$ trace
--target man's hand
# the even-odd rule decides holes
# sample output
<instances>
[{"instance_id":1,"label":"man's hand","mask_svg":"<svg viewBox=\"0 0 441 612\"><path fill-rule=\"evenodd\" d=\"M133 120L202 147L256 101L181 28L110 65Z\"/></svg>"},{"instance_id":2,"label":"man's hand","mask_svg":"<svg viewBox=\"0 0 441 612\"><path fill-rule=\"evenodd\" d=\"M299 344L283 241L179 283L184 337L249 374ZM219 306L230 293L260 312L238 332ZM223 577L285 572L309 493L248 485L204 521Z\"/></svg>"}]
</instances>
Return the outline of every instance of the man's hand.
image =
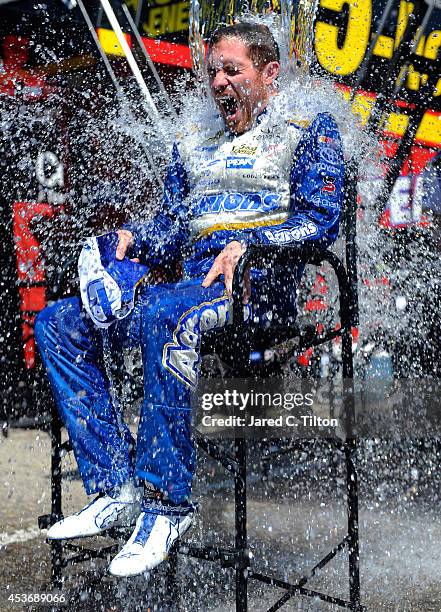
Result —
<instances>
[{"instance_id":1,"label":"man's hand","mask_svg":"<svg viewBox=\"0 0 441 612\"><path fill-rule=\"evenodd\" d=\"M202 283L202 287L209 287L219 276L223 274L227 295L231 298L232 292L233 275L238 261L247 248L243 246L237 241L233 241L228 244L216 258L211 268ZM244 277L244 290L243 303L247 305L251 292L249 270L247 270Z\"/></svg>"},{"instance_id":2,"label":"man's hand","mask_svg":"<svg viewBox=\"0 0 441 612\"><path fill-rule=\"evenodd\" d=\"M127 249L131 247L133 243L133 235L130 231L126 230L117 230L118 238L118 244L116 250L116 259L123 260L126 254ZM139 261L135 259L131 261Z\"/></svg>"}]
</instances>

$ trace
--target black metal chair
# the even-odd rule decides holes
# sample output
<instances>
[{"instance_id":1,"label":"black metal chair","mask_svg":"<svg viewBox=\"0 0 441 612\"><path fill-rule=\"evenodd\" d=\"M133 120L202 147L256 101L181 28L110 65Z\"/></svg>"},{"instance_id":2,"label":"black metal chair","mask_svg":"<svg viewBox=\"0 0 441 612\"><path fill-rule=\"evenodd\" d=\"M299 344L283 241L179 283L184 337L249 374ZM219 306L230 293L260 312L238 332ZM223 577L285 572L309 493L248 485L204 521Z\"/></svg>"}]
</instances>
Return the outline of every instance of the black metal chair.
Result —
<instances>
[{"instance_id":1,"label":"black metal chair","mask_svg":"<svg viewBox=\"0 0 441 612\"><path fill-rule=\"evenodd\" d=\"M217 347L230 346L234 355L234 366L230 374L234 378L244 378L254 374L250 354L257 349L261 352L288 338L298 338L297 347L298 351L327 342L338 336L342 336L343 379L350 382L353 378L352 343L351 330L357 323L357 304L355 254L355 199L348 188L346 202L353 202L352 206L346 206L345 217L346 254L347 264L346 268L337 256L329 250L321 251L313 247L303 248L250 246L240 261L235 272L233 286L233 323L226 328L205 333L202 340L202 354L210 354L217 351ZM170 572L172 576L178 554L220 563L221 567L231 568L235 573L236 595L236 610L243 612L247 609L247 595L248 581L252 579L284 589L285 593L269 610L277 610L294 595L317 597L327 602L355 610L361 610L360 597L357 472L355 467L356 439L350 436L344 441L333 441L344 450L346 469L347 507L348 527L347 535L297 583L292 584L276 577L253 571L247 540L247 474L246 463L247 439L241 438L234 439L234 453L228 453L212 440L195 431L198 446L220 463L233 476L235 493L235 546L231 549L203 545L191 542L182 542L170 554ZM245 271L249 265L283 265L288 269L299 261L317 266L326 261L335 272L339 288L340 328L318 336L309 325L304 331L295 326L289 329L263 329L243 321L242 286ZM305 586L311 578L345 548L349 551L349 600L316 591ZM51 432L52 448L51 476L52 498L51 513L39 518L39 528L46 528L62 518L61 487L62 483L61 462L62 454L70 449L70 443L61 441L61 425L56 409L53 407ZM118 545L105 546L101 549L91 548L71 542L51 541L52 561L52 582L55 587L62 587L62 568L94 558L106 558L117 551ZM353 418L353 398L350 392L347 397L346 414ZM64 271L55 281L56 293L60 291ZM107 530L106 536L121 537L121 530Z\"/></svg>"}]
</instances>

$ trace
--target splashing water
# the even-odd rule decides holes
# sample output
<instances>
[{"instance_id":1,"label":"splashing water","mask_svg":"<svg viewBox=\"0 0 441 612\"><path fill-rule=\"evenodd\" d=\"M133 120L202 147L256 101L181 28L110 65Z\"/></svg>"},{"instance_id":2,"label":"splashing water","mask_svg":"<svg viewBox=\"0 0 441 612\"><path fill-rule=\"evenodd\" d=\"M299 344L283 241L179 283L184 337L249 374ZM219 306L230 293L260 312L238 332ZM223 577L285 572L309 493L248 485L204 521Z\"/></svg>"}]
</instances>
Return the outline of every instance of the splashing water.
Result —
<instances>
[{"instance_id":1,"label":"splashing water","mask_svg":"<svg viewBox=\"0 0 441 612\"><path fill-rule=\"evenodd\" d=\"M221 6L215 16L213 7L195 0L191 3L190 22L190 47L197 80L197 87L189 92L187 82L182 82L176 88L174 102L179 108L179 134L176 133L176 124L172 119L164 116L153 126L129 125L120 116L120 128L131 132L135 139L148 137L149 142L160 141L164 143L162 149L170 150L176 136L184 137L190 146L196 146L224 128L223 122L209 91L205 66L205 52L204 41L218 23L240 21L264 24L271 30L279 46L281 57L281 70L278 95L273 97L269 106L270 122L275 126L289 119L311 122L319 112L327 112L334 116L342 137L346 161L357 157L361 150L365 151L362 179L371 185L363 204L368 213L364 216L369 232L364 228L360 242L360 259L366 261L378 260L378 252L373 258L375 246L379 244L377 223L372 218L375 213L375 192L372 188L372 178L377 178L381 174L380 167L381 156L377 140L364 132L358 118L352 111L349 103L331 81L311 75L309 71L313 52L311 16L315 9L314 4L304 2L293 17L289 4L285 3L281 6L281 15L274 12L253 14L247 4L240 15L239 5ZM362 326L367 326L374 304L384 303L384 299L379 299L378 289L384 289L375 285L375 291L364 292L365 285L361 284ZM330 302L334 303L338 297L331 291Z\"/></svg>"},{"instance_id":2,"label":"splashing water","mask_svg":"<svg viewBox=\"0 0 441 612\"><path fill-rule=\"evenodd\" d=\"M376 140L363 132L349 105L331 83L310 75L313 36L311 28L315 5L306 1L298 6L296 15L292 15L289 3L281 3L281 15L263 14L263 2L251 2L242 13L242 18L268 24L276 35L284 64L280 80L279 95L272 100L270 111L275 126L282 118L313 119L318 112L329 112L335 117L342 134L346 159L357 157L360 149L366 149L360 192L362 199L358 235L360 282L361 334L369 338L373 333L384 343L388 337L397 342L403 333L406 340L424 326L424 292L432 279L439 277L439 264L429 246L423 244L410 252L397 252L388 235L380 230L375 202L381 185L379 180L381 160ZM99 120L85 105L77 105L70 129L72 139L81 155L74 160L71 183L67 189L66 215L60 217L58 231L54 226L54 221L41 219L39 225L48 274L57 269L61 256L75 249L82 238L106 227L115 227L115 216L145 220L153 215L161 200L161 190L152 179L142 146L147 143L156 167L163 170L176 134L176 122L164 111L155 124L145 118L141 104L134 109L120 100L109 100ZM197 89L191 89L187 78L182 77L175 85L174 104L179 110L179 131L195 145L224 126L207 89L204 68L204 39L218 21L212 5L194 0L191 5L191 44L197 80ZM400 480L409 480L409 493L398 499L398 504L407 505L407 498L422 485L410 469L414 464L420 467L421 453L415 451L406 459L409 468L405 472L396 446L372 441L364 453L365 488L382 478L378 492L363 491L363 497L377 494L381 504L388 497L396 497ZM195 590L193 609L197 609L198 601L213 595L205 585L212 584L213 592L223 583L229 588L225 574L197 571L191 563L180 569L182 581L188 584L201 572ZM156 588L162 600L166 592L158 577L150 584L130 586L118 584L115 600L145 608L139 593ZM297 487L306 487L300 476L294 472L290 463L282 475L290 474L289 486L284 499L282 486L277 491L277 509L295 507ZM2 126L7 134L12 129L18 112L21 124L38 129L38 112L22 106L2 115ZM222 500L211 498L213 489L204 490L205 503L213 505L213 513L224 506L231 492L221 481ZM398 286L408 302L419 302L421 309L403 309L397 317L393 288ZM224 20L229 22L241 12L237 2L223 4ZM439 449L436 454L427 454L429 467L422 474L439 473ZM100 173L108 168L110 176L97 186L92 180L93 167L101 163ZM125 387L119 404L129 405L129 393ZM92 598L93 584L84 586L84 598ZM116 169L115 161L122 151L127 151L124 161ZM112 362L106 354L107 375L112 379ZM259 540L266 521L258 516ZM154 98L160 108L162 101L159 92ZM105 207L110 204L113 211L109 217ZM268 547L266 554L271 560L273 551ZM404 542L403 549L408 553L409 542ZM298 464L304 467L306 459L300 458ZM320 485L320 474L317 468L316 480ZM433 482L429 481L425 486L433 489ZM378 557L372 563L377 569ZM202 490L206 483L201 478Z\"/></svg>"},{"instance_id":3,"label":"splashing water","mask_svg":"<svg viewBox=\"0 0 441 612\"><path fill-rule=\"evenodd\" d=\"M151 91L155 103L162 111L156 121L152 121L144 111L142 103L132 103L139 98L135 83L129 83L127 99L111 98L99 113L99 122L85 91L81 93L68 130L80 155L73 167L70 190L67 194L67 213L56 220L60 231L54 241L54 220L41 221L39 234L46 259L48 276L57 269L61 244L66 252L73 251L84 236L114 227L130 217L139 222L151 218L161 202L161 188L153 178L144 152L147 147L153 161L153 166L161 172L166 166L173 143L177 136L185 136L190 145L196 145L223 129L223 122L208 90L205 68L205 41L218 23L230 23L237 19L264 24L270 28L280 48L282 69L279 79L279 94L273 98L269 110L275 125L281 121L294 118L310 122L320 112L328 112L335 117L342 136L346 160L356 157L361 149L367 150L367 160L363 162L363 173L366 180L380 175L376 141L365 134L349 105L331 82L309 74L313 53L313 33L312 28L315 3L305 0L297 6L294 15L290 3L282 2L277 13L264 2L243 3L237 2L220 3L217 7L198 0L192 0L190 10L190 48L197 80L190 85L188 77L181 77L174 83L173 104L179 111L179 135L175 119L167 112L160 92ZM371 180L364 203L366 225L359 240L361 266L370 267L372 261L378 262L379 231L375 218L374 195ZM369 323L374 308L383 303L384 286L376 285L367 292L361 283L362 322ZM32 109L23 109L21 120L31 126L33 119ZM128 151L118 169L115 164L122 151ZM104 180L91 180L94 174L104 175ZM106 208L111 205L111 221L107 219Z\"/></svg>"},{"instance_id":4,"label":"splashing water","mask_svg":"<svg viewBox=\"0 0 441 612\"><path fill-rule=\"evenodd\" d=\"M317 4L314 0L304 0L296 4L293 14L292 3L283 1L276 7L274 3L270 6L235 2L214 6L194 0L191 4L191 26L190 47L203 94L187 97L182 107L183 133L196 141L222 128L217 112L207 93L203 40L220 23L231 23L237 20L265 24L270 28L279 46L282 66L279 82L279 94L272 101L270 109L275 121L294 117L310 121L320 112L328 112L334 116L341 132L346 160L356 159L360 169L358 187L360 198L358 241L360 324L359 330L361 343L374 339L377 345L392 351L401 343L405 333L406 342L426 340L429 332L424 317L424 288L431 287L439 276L439 263L433 251L431 242L418 237L412 248L398 248L391 236L379 226L378 220L381 213L375 205L383 187L381 178L385 155L376 137L364 131L351 107L331 82L313 75L314 41L313 23ZM403 371L399 366L398 371L407 375L412 371L421 374L421 366L416 363L413 369L408 363ZM335 290L329 301L336 303ZM409 307L403 307L404 301L400 296L404 296ZM202 131L194 126L205 126Z\"/></svg>"},{"instance_id":5,"label":"splashing water","mask_svg":"<svg viewBox=\"0 0 441 612\"><path fill-rule=\"evenodd\" d=\"M271 102L270 111L275 122L290 118L311 120L320 112L329 112L335 117L342 136L346 159L357 158L361 149L366 151L365 160L360 160L363 173L359 184L362 201L358 243L359 248L361 325L360 332L369 336L380 328L384 336L395 337L404 330L421 326L420 317L406 308L398 318L391 285L402 285L406 295L416 295L415 277L421 269L427 270L428 251L423 248L398 261L388 236L379 229L375 204L376 196L381 186L381 157L376 139L365 133L349 104L331 82L311 74L313 51L313 17L317 3L304 0L293 9L290 3L284 1L277 7L266 2L222 2L217 6L193 0L190 7L190 48L197 80L190 82L190 76L178 78L174 84L173 104L179 111L179 133L195 145L223 128L223 122L209 93L205 71L205 41L218 23L230 23L238 19L266 24L272 31L281 51L282 69L279 81L279 93ZM142 103L133 103L139 96L134 83L129 83L127 100L110 99L99 113L99 122L87 96L91 97L91 91L81 91L72 103L77 106L70 122L70 136L81 156L74 161L67 199L66 214L58 217L58 234L54 227L54 220L41 220L39 233L46 258L48 276L59 266L60 245L67 253L76 247L83 237L113 227L130 218L140 221L150 219L161 202L161 189L153 179L145 155L144 146L148 148L155 168L162 173L176 137L176 122L167 110L160 92L150 92L162 113L154 122L146 116ZM30 126L36 121L35 110L23 107L18 110L21 122ZM109 172L109 177L98 182L91 180L97 164ZM7 113L1 117L5 131L14 123ZM119 168L114 165L122 151L127 151ZM112 215L109 221L103 202L112 207ZM387 283L380 282L383 277L389 279ZM428 277L434 273L429 268Z\"/></svg>"},{"instance_id":6,"label":"splashing water","mask_svg":"<svg viewBox=\"0 0 441 612\"><path fill-rule=\"evenodd\" d=\"M426 337L423 291L438 274L439 264L426 244L407 253L397 252L388 235L379 228L377 220L376 197L381 185L381 157L376 139L365 133L349 104L331 82L310 74L313 40L310 15L315 11L314 3L303 3L293 15L289 4L282 3L279 14L263 11L264 6L241 8L238 3L223 5L216 14L213 7L195 0L191 5L190 45L198 79L195 87L188 77L181 77L174 85L173 103L179 111L179 135L176 122L164 107L160 92L152 92L155 102L163 111L155 123L147 118L141 103L131 104L138 93L133 82L129 87L129 96L126 102L117 98L109 101L100 113L100 121L96 122L96 112L90 112L86 104L77 106L70 128L71 136L82 156L74 166L71 193L67 193L67 212L58 219L58 229L54 227L54 221L41 219L39 231L49 276L59 266L60 254L74 251L83 237L116 226L115 215L124 221L130 218L141 221L151 218L161 201L161 189L152 179L143 149L146 142L156 169L164 169L173 143L177 136L182 136L195 146L223 128L223 122L208 91L204 67L204 41L219 21L230 22L237 18L266 24L272 30L280 48L283 66L279 82L279 93L271 101L269 112L275 126L283 120L294 118L310 121L320 112L329 112L335 117L342 136L346 160L356 158L361 150L366 151L365 159L361 161L363 171L360 183L361 205L358 238L360 279L359 290L361 343L374 338L377 343L388 348L413 334ZM98 163L111 170L112 177L92 186L87 170ZM35 109L22 107L13 111L20 114L20 120L31 128L39 120ZM397 293L417 307L401 309L397 317ZM335 283L331 279L328 301L333 307L337 299ZM102 201L112 205L111 221L100 208ZM114 160L125 150L129 151L120 168L115 168ZM13 124L12 117L6 114L1 118L6 129ZM305 276L305 284L313 284L313 277ZM343 245L337 243L334 248L341 254ZM260 14L254 14L252 8L259 8ZM328 313L331 318L335 308L330 308ZM86 98L89 92L80 92Z\"/></svg>"}]
</instances>

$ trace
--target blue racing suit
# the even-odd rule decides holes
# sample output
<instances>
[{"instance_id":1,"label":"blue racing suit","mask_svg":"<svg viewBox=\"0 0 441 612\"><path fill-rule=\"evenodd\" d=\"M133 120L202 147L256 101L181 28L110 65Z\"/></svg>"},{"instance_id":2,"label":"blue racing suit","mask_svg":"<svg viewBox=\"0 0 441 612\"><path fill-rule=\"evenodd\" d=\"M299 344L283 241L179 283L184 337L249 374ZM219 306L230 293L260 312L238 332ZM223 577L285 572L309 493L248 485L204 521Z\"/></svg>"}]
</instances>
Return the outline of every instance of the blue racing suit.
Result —
<instances>
[{"instance_id":1,"label":"blue racing suit","mask_svg":"<svg viewBox=\"0 0 441 612\"><path fill-rule=\"evenodd\" d=\"M135 235L131 254L149 267L183 260L183 280L176 283L142 287L137 304L129 316L115 323L105 332L97 330L82 308L78 298L65 299L46 308L37 318L35 332L42 359L47 369L57 406L68 431L87 493L105 491L132 477L149 482L161 490L172 503L179 504L189 499L195 466L195 453L191 435L190 392L197 382L200 339L202 331L227 325L230 315L230 304L221 281L203 289L201 282L222 249L233 240L244 240L248 243L289 245L312 241L325 248L337 238L343 192L344 168L341 141L335 121L329 114L319 114L312 123L287 120L269 111L262 114L246 134L217 133L194 144L188 138L175 143L165 183L163 201L158 213L147 224L127 226ZM136 445L113 400L103 358L103 334L107 337L110 353L117 354L124 348L141 346L143 360L144 392ZM275 310L280 310L284 316L295 317L295 295L286 291L286 281L280 291L269 290L263 276L254 283L250 307L254 318L273 317ZM303 271L300 267L290 272L297 281Z\"/></svg>"}]
</instances>

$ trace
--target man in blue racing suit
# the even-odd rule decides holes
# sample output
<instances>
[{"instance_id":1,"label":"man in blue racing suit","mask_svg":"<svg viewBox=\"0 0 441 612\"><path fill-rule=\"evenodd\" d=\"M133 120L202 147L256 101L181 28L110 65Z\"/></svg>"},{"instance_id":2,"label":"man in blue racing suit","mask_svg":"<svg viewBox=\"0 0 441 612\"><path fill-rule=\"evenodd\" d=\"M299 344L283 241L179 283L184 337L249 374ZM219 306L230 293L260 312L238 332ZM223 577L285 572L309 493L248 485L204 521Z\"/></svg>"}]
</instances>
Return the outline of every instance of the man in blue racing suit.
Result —
<instances>
[{"instance_id":1,"label":"man in blue racing suit","mask_svg":"<svg viewBox=\"0 0 441 612\"><path fill-rule=\"evenodd\" d=\"M144 393L136 444L112 401L109 379L104 366L102 336L77 298L65 299L46 308L36 320L37 341L63 422L67 428L87 494L100 494L85 508L50 527L48 538L64 539L96 534L114 525L129 524L137 517L134 533L110 565L112 575L131 576L150 570L166 558L170 547L192 524L194 508L190 500L192 479L195 468L195 452L192 440L189 393L197 381L201 332L229 324L233 272L248 244L299 245L309 243L325 248L337 238L342 195L344 170L341 140L333 117L320 113L312 122L281 116L270 102L276 91L280 60L277 46L267 26L245 23L219 28L210 40L207 61L211 91L226 128L211 135L201 126L197 145L188 137L179 139L174 146L159 212L146 224L118 230L116 257L119 261L135 258L148 267L183 260L183 280L176 283L141 287L139 301L127 316L110 324L106 333L111 350L120 351L124 347L141 346L143 359ZM253 316L263 321L281 310L285 316L295 317L295 296L282 291L267 291L258 279L245 299ZM300 277L301 267L292 273Z\"/></svg>"}]
</instances>

